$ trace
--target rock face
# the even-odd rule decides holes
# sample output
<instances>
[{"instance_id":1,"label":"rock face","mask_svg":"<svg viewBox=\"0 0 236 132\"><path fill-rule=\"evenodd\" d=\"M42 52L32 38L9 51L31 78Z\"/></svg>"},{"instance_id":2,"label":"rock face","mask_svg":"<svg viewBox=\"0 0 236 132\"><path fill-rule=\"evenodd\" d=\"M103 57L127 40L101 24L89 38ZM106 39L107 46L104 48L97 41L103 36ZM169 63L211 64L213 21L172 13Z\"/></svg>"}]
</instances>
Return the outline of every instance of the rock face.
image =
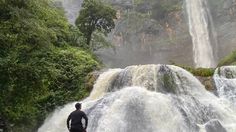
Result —
<instances>
[{"instance_id":1,"label":"rock face","mask_svg":"<svg viewBox=\"0 0 236 132\"><path fill-rule=\"evenodd\" d=\"M116 28L110 36L112 42L116 48L115 52L109 49L104 49L96 52L109 67L124 67L128 65L138 64L161 63L169 64L171 62L193 65L192 52L191 38L188 31L188 26L185 20L185 16L184 9L181 8L183 4L181 0L175 0L170 2L166 1L165 2L150 0L146 1L142 0L139 2L126 1L118 0L105 0L112 4L118 11L117 15ZM161 7L165 5L167 7Z\"/></svg>"},{"instance_id":2,"label":"rock face","mask_svg":"<svg viewBox=\"0 0 236 132\"><path fill-rule=\"evenodd\" d=\"M213 78L214 77L204 77L196 76L201 83L205 86L206 90L207 90L213 93L216 93L216 89L215 84Z\"/></svg>"},{"instance_id":3,"label":"rock face","mask_svg":"<svg viewBox=\"0 0 236 132\"><path fill-rule=\"evenodd\" d=\"M96 52L98 55L108 67L125 67L129 65L156 63L162 63L169 64L173 62L180 64L193 65L193 52L192 39L189 33L189 29L186 11L184 4L184 0L141 0L137 1L131 0L102 0L112 5L117 11L116 29L109 35L109 39L116 49L101 49ZM215 28L216 33L210 35L216 35L218 45L213 45L214 55L217 62L232 51L236 49L236 4L235 0L207 0L211 14L212 14L214 25L209 25L209 28ZM66 10L66 15L72 24L78 15L78 11L81 7L82 0L61 0L63 6Z\"/></svg>"},{"instance_id":4,"label":"rock face","mask_svg":"<svg viewBox=\"0 0 236 132\"><path fill-rule=\"evenodd\" d=\"M219 121L220 120L215 120L217 119L213 120L212 120L207 123L206 122L205 128L206 132L227 132L225 128L223 127Z\"/></svg>"},{"instance_id":5,"label":"rock face","mask_svg":"<svg viewBox=\"0 0 236 132\"><path fill-rule=\"evenodd\" d=\"M101 73L102 72L96 71L93 72L88 74L86 78L86 82L85 86L87 90L91 92L93 88L93 86L95 83L97 79Z\"/></svg>"},{"instance_id":6,"label":"rock face","mask_svg":"<svg viewBox=\"0 0 236 132\"><path fill-rule=\"evenodd\" d=\"M116 47L116 51L105 49L98 51L97 53L108 66L113 67L124 67L128 65L138 64L159 63L164 63L168 64L172 61L178 63L189 65L193 65L192 39L189 33L189 29L185 11L184 0L175 0L164 3L159 0L150 0L135 2L130 0L126 1L122 0L105 0L110 3L117 9L118 18L116 28L110 37L111 40ZM217 39L218 45L213 45L214 55L217 62L232 51L236 49L236 41L234 36L236 35L236 7L233 0L208 0L210 11L213 17L213 21L214 25L209 25L209 28L215 28L215 33L210 35L215 35ZM171 9L173 6L178 7L169 12L162 11L165 9ZM156 4L160 2L160 6ZM165 8L162 10L161 6ZM162 12L159 14L156 12ZM159 9L161 10L154 10Z\"/></svg>"},{"instance_id":7,"label":"rock face","mask_svg":"<svg viewBox=\"0 0 236 132\"><path fill-rule=\"evenodd\" d=\"M213 17L213 19L217 33L218 43L218 55L219 59L221 59L232 51L236 49L236 37L235 39L236 31L236 1L234 0L208 0L210 7L211 12ZM214 48L217 49L217 47Z\"/></svg>"}]
</instances>

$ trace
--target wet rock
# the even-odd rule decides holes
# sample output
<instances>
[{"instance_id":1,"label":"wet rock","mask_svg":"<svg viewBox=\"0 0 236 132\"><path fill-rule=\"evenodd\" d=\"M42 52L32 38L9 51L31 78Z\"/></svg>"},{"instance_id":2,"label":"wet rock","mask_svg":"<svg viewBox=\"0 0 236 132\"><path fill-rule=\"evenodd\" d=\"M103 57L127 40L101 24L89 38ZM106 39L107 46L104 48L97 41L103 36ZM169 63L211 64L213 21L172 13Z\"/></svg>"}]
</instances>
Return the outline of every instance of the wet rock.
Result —
<instances>
[{"instance_id":1,"label":"wet rock","mask_svg":"<svg viewBox=\"0 0 236 132\"><path fill-rule=\"evenodd\" d=\"M96 71L89 73L86 78L86 82L85 86L88 91L92 91L93 87L93 86L95 83L97 79L101 73L102 72Z\"/></svg>"},{"instance_id":2,"label":"wet rock","mask_svg":"<svg viewBox=\"0 0 236 132\"><path fill-rule=\"evenodd\" d=\"M211 92L215 92L216 90L215 84L212 77L203 77L197 76L197 77L201 83L205 86L206 90L207 90Z\"/></svg>"},{"instance_id":3,"label":"wet rock","mask_svg":"<svg viewBox=\"0 0 236 132\"><path fill-rule=\"evenodd\" d=\"M215 119L213 120L212 120L206 123L205 128L206 132L227 132L225 128L223 127L219 121L220 120Z\"/></svg>"}]
</instances>

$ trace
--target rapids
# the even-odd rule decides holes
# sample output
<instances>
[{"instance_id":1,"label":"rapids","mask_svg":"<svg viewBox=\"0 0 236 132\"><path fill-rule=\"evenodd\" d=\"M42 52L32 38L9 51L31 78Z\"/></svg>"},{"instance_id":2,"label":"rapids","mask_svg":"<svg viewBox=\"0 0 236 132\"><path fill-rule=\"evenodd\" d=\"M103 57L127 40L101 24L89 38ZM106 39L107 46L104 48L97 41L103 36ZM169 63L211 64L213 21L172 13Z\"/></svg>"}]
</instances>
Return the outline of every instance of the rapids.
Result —
<instances>
[{"instance_id":1,"label":"rapids","mask_svg":"<svg viewBox=\"0 0 236 132\"><path fill-rule=\"evenodd\" d=\"M89 97L83 100L83 109L87 114L89 119L88 132L227 132L236 132L236 111L231 104L236 102L234 99L223 99L225 94L221 94L220 89L218 91L219 97L207 91L197 78L185 70L175 66L167 65L142 65L138 66L130 66L124 69L111 69L99 76ZM38 132L67 132L66 123L66 119L70 112L74 110L74 106L75 102L73 102L55 110L55 112L46 119L44 124L38 129ZM229 77L234 77L236 74L234 74ZM217 84L221 89L220 84ZM226 74L219 74L222 76Z\"/></svg>"}]
</instances>

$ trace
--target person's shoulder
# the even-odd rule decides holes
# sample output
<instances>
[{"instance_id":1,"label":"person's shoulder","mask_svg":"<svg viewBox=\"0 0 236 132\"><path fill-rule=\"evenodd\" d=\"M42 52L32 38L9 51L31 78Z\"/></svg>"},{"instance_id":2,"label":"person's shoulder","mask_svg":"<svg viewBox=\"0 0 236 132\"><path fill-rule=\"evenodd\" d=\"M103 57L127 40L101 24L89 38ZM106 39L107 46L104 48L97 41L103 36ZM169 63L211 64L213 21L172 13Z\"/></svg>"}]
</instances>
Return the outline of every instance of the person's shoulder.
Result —
<instances>
[{"instance_id":1,"label":"person's shoulder","mask_svg":"<svg viewBox=\"0 0 236 132\"><path fill-rule=\"evenodd\" d=\"M81 114L79 115L84 114L85 114L85 112L80 110L76 110L71 113L72 114Z\"/></svg>"},{"instance_id":2,"label":"person's shoulder","mask_svg":"<svg viewBox=\"0 0 236 132\"><path fill-rule=\"evenodd\" d=\"M84 111L80 111L81 114L85 114L85 112Z\"/></svg>"},{"instance_id":3,"label":"person's shoulder","mask_svg":"<svg viewBox=\"0 0 236 132\"><path fill-rule=\"evenodd\" d=\"M80 112L83 113L85 112L81 110Z\"/></svg>"},{"instance_id":4,"label":"person's shoulder","mask_svg":"<svg viewBox=\"0 0 236 132\"><path fill-rule=\"evenodd\" d=\"M76 113L78 112L75 111L73 111L69 114L72 115Z\"/></svg>"}]
</instances>

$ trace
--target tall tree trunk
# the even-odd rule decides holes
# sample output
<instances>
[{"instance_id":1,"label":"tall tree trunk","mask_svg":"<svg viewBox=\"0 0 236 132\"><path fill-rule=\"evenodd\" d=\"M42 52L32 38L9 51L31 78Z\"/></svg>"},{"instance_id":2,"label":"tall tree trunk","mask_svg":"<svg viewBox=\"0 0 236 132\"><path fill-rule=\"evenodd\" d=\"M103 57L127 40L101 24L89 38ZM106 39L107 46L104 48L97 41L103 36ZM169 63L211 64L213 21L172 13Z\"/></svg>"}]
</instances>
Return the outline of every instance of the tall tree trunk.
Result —
<instances>
[{"instance_id":1,"label":"tall tree trunk","mask_svg":"<svg viewBox=\"0 0 236 132\"><path fill-rule=\"evenodd\" d=\"M92 32L89 32L87 38L86 42L89 47L90 45L90 44L92 37Z\"/></svg>"}]
</instances>

